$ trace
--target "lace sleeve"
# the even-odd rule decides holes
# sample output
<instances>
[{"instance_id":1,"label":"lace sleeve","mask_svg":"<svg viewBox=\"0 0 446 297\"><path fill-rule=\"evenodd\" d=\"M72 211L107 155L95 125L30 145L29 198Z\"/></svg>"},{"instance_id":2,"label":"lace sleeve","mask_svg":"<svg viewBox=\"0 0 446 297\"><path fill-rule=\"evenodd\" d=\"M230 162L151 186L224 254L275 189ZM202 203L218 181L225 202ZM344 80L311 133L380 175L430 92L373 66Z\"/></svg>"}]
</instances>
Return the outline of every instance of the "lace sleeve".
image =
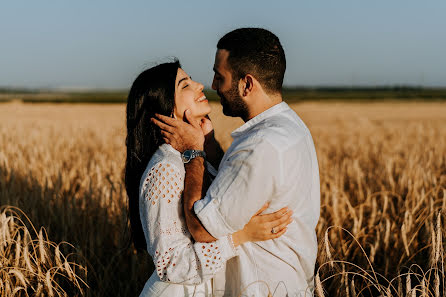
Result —
<instances>
[{"instance_id":1,"label":"lace sleeve","mask_svg":"<svg viewBox=\"0 0 446 297\"><path fill-rule=\"evenodd\" d=\"M184 178L180 171L175 165L167 163L158 163L149 170L143 180L140 194L141 218L148 240L147 244L149 253L153 259L157 273L161 281L190 285L197 285L213 277L216 272L223 267L226 261L237 254L229 235L211 243L193 243L192 238L187 229L183 214L181 198L184 182Z\"/></svg>"}]
</instances>

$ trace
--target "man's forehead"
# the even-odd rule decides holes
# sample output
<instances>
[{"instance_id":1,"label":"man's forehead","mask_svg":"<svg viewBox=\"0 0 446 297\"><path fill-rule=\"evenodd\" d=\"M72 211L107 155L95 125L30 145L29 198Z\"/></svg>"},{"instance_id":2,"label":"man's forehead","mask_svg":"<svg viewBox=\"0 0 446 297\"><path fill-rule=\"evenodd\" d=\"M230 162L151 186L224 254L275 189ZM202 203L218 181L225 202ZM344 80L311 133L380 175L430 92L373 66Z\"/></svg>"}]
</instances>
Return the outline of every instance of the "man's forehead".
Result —
<instances>
[{"instance_id":1,"label":"man's forehead","mask_svg":"<svg viewBox=\"0 0 446 297\"><path fill-rule=\"evenodd\" d=\"M227 68L227 59L229 56L229 51L228 51L225 49L218 49L215 56L214 68Z\"/></svg>"}]
</instances>

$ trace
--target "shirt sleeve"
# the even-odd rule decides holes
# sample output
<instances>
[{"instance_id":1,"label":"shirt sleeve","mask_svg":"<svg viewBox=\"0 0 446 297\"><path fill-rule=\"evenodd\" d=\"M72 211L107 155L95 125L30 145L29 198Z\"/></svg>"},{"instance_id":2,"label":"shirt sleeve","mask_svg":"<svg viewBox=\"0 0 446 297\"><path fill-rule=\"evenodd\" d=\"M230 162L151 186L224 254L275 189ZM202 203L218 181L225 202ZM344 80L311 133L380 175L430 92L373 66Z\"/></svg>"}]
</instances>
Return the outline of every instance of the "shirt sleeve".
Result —
<instances>
[{"instance_id":1,"label":"shirt sleeve","mask_svg":"<svg viewBox=\"0 0 446 297\"><path fill-rule=\"evenodd\" d=\"M246 146L237 148L231 155L225 157L219 169L218 174L208 190L205 197L194 204L194 211L207 231L213 236L217 238L230 234L242 229L248 223L251 218L266 202L270 200L280 182L281 173L279 156L277 151L269 142L259 140L252 142Z\"/></svg>"},{"instance_id":2,"label":"shirt sleeve","mask_svg":"<svg viewBox=\"0 0 446 297\"><path fill-rule=\"evenodd\" d=\"M159 163L152 167L145 177L141 187L140 196L141 208L140 212L143 224L147 223L143 227L147 232L148 236L147 248L154 261L155 268L161 281L187 285L197 285L213 277L215 273L223 267L226 261L237 254L232 242L232 237L228 236L223 237L212 243L193 243L192 238L187 228L183 215L181 197L184 180L179 170L175 165L167 163Z\"/></svg>"}]
</instances>

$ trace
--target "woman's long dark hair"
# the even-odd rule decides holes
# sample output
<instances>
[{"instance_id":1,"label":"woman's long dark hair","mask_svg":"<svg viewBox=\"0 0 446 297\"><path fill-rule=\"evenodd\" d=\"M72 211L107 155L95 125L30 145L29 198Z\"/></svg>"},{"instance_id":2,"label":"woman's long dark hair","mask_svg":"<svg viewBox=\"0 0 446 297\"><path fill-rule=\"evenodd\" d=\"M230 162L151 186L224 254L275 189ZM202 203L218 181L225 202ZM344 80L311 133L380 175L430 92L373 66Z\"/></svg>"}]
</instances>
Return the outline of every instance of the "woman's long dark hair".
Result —
<instances>
[{"instance_id":1,"label":"woman's long dark hair","mask_svg":"<svg viewBox=\"0 0 446 297\"><path fill-rule=\"evenodd\" d=\"M132 240L136 249L146 249L146 244L139 213L139 189L140 181L148 163L153 155L160 145L164 143L159 128L149 120L156 114L154 113L170 116L174 109L175 84L178 68L181 67L179 61L175 60L174 62L160 64L141 73L134 82L130 90L127 101L126 119L127 125L127 136L126 140L127 152L125 171L125 185L128 197L130 225Z\"/></svg>"}]
</instances>

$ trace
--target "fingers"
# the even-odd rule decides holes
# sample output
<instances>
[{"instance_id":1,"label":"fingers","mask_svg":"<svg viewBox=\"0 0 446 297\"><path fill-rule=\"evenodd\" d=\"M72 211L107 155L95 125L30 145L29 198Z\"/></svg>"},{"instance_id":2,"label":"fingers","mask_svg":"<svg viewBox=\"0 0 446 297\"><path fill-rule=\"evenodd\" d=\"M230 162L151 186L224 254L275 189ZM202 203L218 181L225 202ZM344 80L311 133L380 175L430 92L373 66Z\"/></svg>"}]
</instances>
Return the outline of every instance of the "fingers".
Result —
<instances>
[{"instance_id":1,"label":"fingers","mask_svg":"<svg viewBox=\"0 0 446 297\"><path fill-rule=\"evenodd\" d=\"M155 118L151 118L151 121L161 129L168 132L173 133L173 132L175 129L174 127L167 124Z\"/></svg>"},{"instance_id":2,"label":"fingers","mask_svg":"<svg viewBox=\"0 0 446 297\"><path fill-rule=\"evenodd\" d=\"M272 222L274 224L278 224L280 225L290 220L293 213L291 210L290 211L283 215L281 218L277 219Z\"/></svg>"},{"instance_id":3,"label":"fingers","mask_svg":"<svg viewBox=\"0 0 446 297\"><path fill-rule=\"evenodd\" d=\"M274 234L271 234L269 239L274 239L279 237L283 235L287 230L286 226L285 228L284 228L280 231Z\"/></svg>"},{"instance_id":4,"label":"fingers","mask_svg":"<svg viewBox=\"0 0 446 297\"><path fill-rule=\"evenodd\" d=\"M200 127L199 123L193 120L192 117L191 111L188 109L186 109L184 115L184 119L195 128L200 128Z\"/></svg>"},{"instance_id":5,"label":"fingers","mask_svg":"<svg viewBox=\"0 0 446 297\"><path fill-rule=\"evenodd\" d=\"M272 221L277 220L281 218L289 212L292 211L285 207L273 213L261 215L265 222L266 221Z\"/></svg>"},{"instance_id":6,"label":"fingers","mask_svg":"<svg viewBox=\"0 0 446 297\"><path fill-rule=\"evenodd\" d=\"M280 229L279 230L277 226L275 229L275 232L277 233L272 233L272 229L269 229L263 233L260 237L261 238L260 241L268 240L277 238L283 235L289 229L285 226L284 228Z\"/></svg>"},{"instance_id":7,"label":"fingers","mask_svg":"<svg viewBox=\"0 0 446 297\"><path fill-rule=\"evenodd\" d=\"M291 218L289 218L289 219L279 225L274 227L275 230L280 232L282 230L288 226L292 221L293 223L293 219Z\"/></svg>"},{"instance_id":8,"label":"fingers","mask_svg":"<svg viewBox=\"0 0 446 297\"><path fill-rule=\"evenodd\" d=\"M155 114L156 118L157 118L166 124L173 127L177 126L178 120L174 118L169 117L164 115L159 114Z\"/></svg>"},{"instance_id":9,"label":"fingers","mask_svg":"<svg viewBox=\"0 0 446 297\"><path fill-rule=\"evenodd\" d=\"M269 207L269 202L266 202L262 207L262 208L257 211L254 215L255 216L259 215Z\"/></svg>"}]
</instances>

